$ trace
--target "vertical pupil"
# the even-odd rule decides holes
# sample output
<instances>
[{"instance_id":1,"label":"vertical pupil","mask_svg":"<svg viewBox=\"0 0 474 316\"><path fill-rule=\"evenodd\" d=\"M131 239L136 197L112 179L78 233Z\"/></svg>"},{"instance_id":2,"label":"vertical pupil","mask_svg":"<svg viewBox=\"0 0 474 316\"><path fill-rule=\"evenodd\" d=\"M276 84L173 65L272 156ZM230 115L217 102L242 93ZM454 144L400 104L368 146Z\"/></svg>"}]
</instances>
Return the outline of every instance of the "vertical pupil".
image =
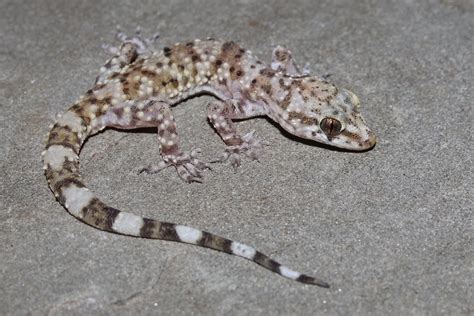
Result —
<instances>
[{"instance_id":1,"label":"vertical pupil","mask_svg":"<svg viewBox=\"0 0 474 316\"><path fill-rule=\"evenodd\" d=\"M334 136L340 133L341 127L341 123L335 119L331 118L324 118L321 123L321 127L325 134L329 136Z\"/></svg>"}]
</instances>

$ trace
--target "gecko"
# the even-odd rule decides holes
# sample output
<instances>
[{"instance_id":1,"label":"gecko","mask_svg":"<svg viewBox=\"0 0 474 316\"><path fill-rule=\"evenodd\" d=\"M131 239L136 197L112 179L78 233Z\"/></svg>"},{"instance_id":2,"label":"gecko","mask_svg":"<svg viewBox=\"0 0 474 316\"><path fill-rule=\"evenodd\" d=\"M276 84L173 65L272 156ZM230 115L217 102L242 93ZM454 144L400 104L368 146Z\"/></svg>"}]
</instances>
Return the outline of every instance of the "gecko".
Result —
<instances>
[{"instance_id":1,"label":"gecko","mask_svg":"<svg viewBox=\"0 0 474 316\"><path fill-rule=\"evenodd\" d=\"M118 32L119 45L105 48L114 55L101 68L94 85L51 125L46 138L46 147L42 154L47 181L56 198L69 213L81 221L100 230L125 235L186 243L209 248L248 259L286 278L327 288L329 284L319 278L300 273L285 266L252 247L193 227L143 217L111 207L103 202L87 188L79 171L79 154L86 139L106 128L129 129L148 127L156 128L161 159L155 164L142 168L140 172L152 174L169 167L174 168L181 179L188 183L200 182L209 164L197 158L201 150L181 151L176 124L171 108L188 98L205 94L214 96L216 100L207 104L207 119L225 144L225 148L214 162L225 162L236 168L240 166L242 157L258 160L265 144L251 132L241 136L232 120L264 116L268 117L293 136L352 151L368 150L376 144L376 138L360 113L360 101L356 95L298 67L290 50L278 45L273 51L271 65L261 61L249 50L243 48L234 42L210 38L179 43L160 49L152 47L158 36L146 38L137 33L129 38L124 32Z\"/></svg>"}]
</instances>

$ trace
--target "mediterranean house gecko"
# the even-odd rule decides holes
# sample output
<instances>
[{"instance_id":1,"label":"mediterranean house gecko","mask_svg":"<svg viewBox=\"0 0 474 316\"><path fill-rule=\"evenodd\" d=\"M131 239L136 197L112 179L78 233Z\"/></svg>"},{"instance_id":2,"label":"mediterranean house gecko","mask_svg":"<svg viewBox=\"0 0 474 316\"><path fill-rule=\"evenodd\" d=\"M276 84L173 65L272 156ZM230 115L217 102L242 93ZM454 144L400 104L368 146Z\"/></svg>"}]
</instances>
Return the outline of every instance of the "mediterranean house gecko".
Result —
<instances>
[{"instance_id":1,"label":"mediterranean house gecko","mask_svg":"<svg viewBox=\"0 0 474 316\"><path fill-rule=\"evenodd\" d=\"M283 276L303 283L329 287L324 281L295 271L282 265L250 246L190 227L142 217L107 206L87 188L79 172L79 153L86 138L108 127L127 129L146 127L157 127L159 146L162 159L157 164L141 169L147 173L155 173L172 165L181 179L189 183L201 180L203 171L210 166L197 158L199 148L187 153L180 149L175 120L171 111L172 106L192 96L207 94L215 96L218 100L207 105L208 119L226 145L224 152L216 161L223 162L228 161L235 168L240 165L242 156L258 160L263 144L251 132L243 136L238 133L232 120L266 115L293 135L325 144L356 151L370 149L377 140L359 112L359 98L349 90L337 88L327 81L299 70L289 50L279 46L273 52L271 65L267 66L254 56L251 51L242 48L232 41L223 41L210 38L180 43L155 51L150 46L157 38L143 39L138 32L131 38L119 32L118 37L122 42L119 48L108 48L114 55L101 69L94 86L82 96L51 126L43 156L46 178L56 198L74 217L98 229L125 235L181 242L202 246L245 258Z\"/></svg>"}]
</instances>

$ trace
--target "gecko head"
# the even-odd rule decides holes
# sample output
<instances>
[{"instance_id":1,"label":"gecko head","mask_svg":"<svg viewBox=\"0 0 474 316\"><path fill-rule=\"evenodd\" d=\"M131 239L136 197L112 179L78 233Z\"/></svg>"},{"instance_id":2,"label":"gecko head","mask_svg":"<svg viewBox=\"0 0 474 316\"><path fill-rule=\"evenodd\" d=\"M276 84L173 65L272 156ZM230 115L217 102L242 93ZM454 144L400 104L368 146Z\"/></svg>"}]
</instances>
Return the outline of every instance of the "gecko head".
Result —
<instances>
[{"instance_id":1,"label":"gecko head","mask_svg":"<svg viewBox=\"0 0 474 316\"><path fill-rule=\"evenodd\" d=\"M360 112L360 102L358 97L353 93L346 89L338 89L333 85L326 82L310 78L301 82L297 91L292 94L291 101L283 113L282 118L284 122L282 126L291 133L302 138L313 140L327 145L350 150L360 151L372 148L376 142L375 134L370 130Z\"/></svg>"}]
</instances>

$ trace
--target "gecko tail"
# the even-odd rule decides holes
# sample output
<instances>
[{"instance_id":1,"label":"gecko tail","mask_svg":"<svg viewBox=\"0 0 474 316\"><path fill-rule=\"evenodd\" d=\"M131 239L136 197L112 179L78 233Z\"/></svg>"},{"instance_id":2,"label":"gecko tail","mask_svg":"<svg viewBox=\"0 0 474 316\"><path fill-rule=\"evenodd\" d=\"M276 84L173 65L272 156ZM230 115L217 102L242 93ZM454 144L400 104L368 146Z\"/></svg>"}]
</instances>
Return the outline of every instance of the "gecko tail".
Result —
<instances>
[{"instance_id":1,"label":"gecko tail","mask_svg":"<svg viewBox=\"0 0 474 316\"><path fill-rule=\"evenodd\" d=\"M45 151L43 152L44 170L49 186L60 203L74 216L85 223L101 230L131 236L180 242L196 245L216 250L248 259L284 277L300 282L328 288L328 284L322 280L299 273L284 266L260 252L247 245L190 227L146 218L126 212L120 211L107 205L96 197L85 185L79 172L79 152L83 143L91 131L89 122L71 110L60 116L49 132Z\"/></svg>"},{"instance_id":2,"label":"gecko tail","mask_svg":"<svg viewBox=\"0 0 474 316\"><path fill-rule=\"evenodd\" d=\"M142 219L142 223L137 215L126 213L129 215L123 215L124 218L135 219L137 225L131 235L140 237L166 240L186 243L212 249L247 259L256 263L271 271L275 272L282 276L302 283L316 285L327 288L329 288L329 284L319 279L297 272L286 267L250 246L201 230L187 226L172 223L162 222L150 219ZM125 231L130 232L126 223L133 222L127 220L124 224ZM116 226L119 231L120 225Z\"/></svg>"}]
</instances>

